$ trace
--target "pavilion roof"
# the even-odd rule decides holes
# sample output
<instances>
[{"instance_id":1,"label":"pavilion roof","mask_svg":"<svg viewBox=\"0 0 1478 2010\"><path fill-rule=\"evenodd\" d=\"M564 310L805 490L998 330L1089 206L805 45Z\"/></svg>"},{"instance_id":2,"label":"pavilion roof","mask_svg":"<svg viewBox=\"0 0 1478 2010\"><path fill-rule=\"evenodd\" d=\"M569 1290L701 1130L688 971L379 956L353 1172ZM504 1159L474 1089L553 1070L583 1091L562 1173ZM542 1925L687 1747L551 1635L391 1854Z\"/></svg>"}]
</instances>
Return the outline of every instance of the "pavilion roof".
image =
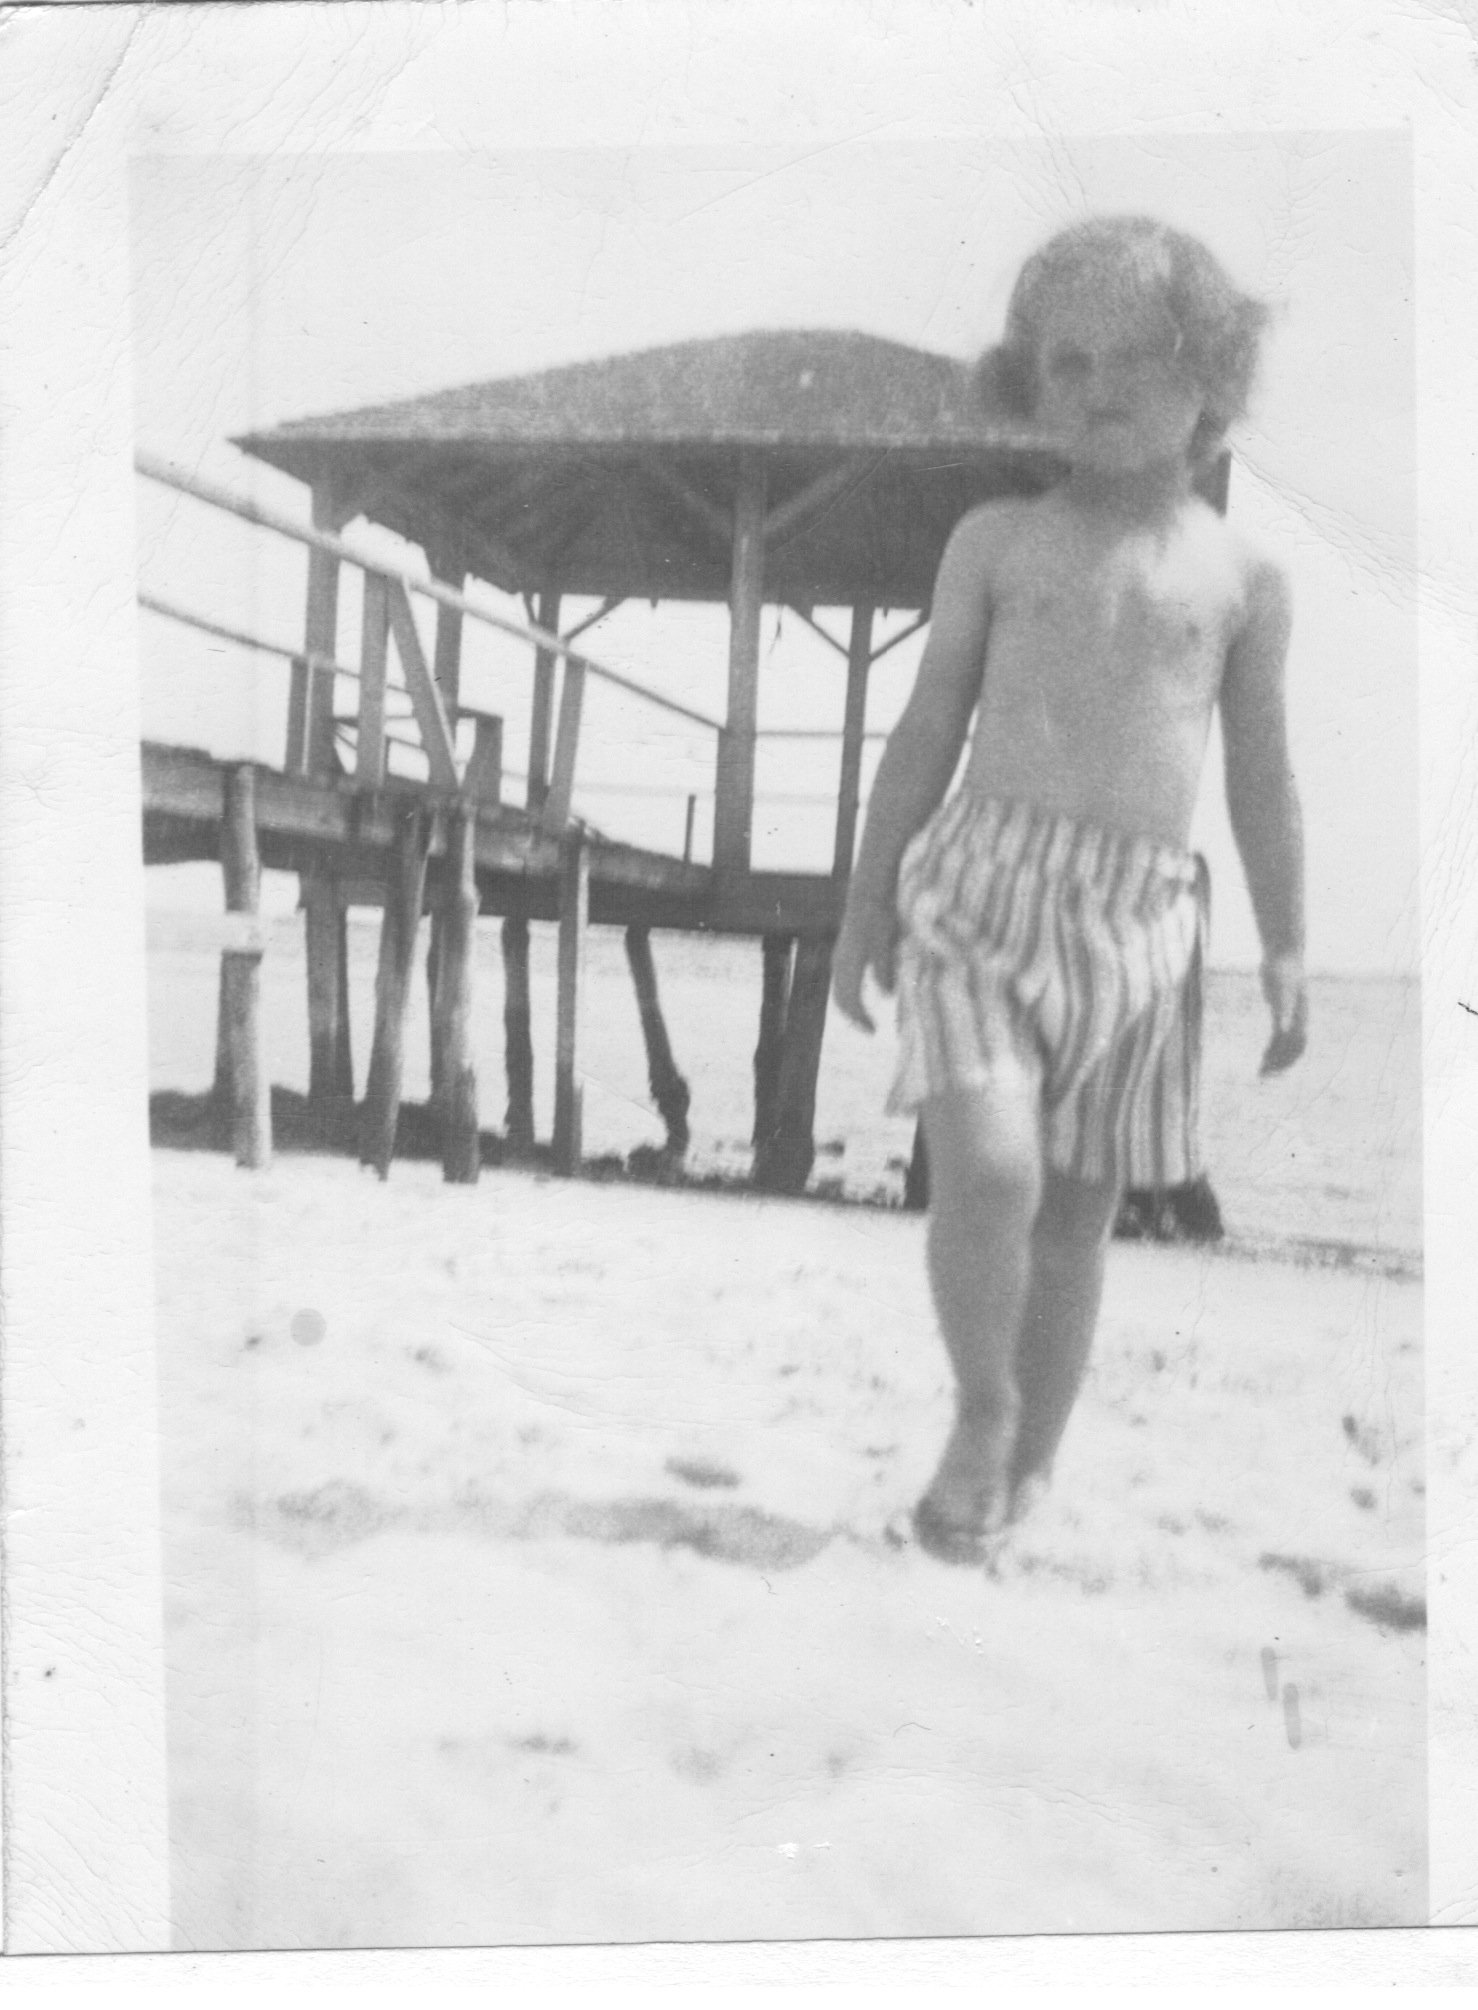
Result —
<instances>
[{"instance_id":1,"label":"pavilion roof","mask_svg":"<svg viewBox=\"0 0 1478 2010\"><path fill-rule=\"evenodd\" d=\"M1041 488L1055 466L1039 435L986 414L966 365L953 358L858 332L786 329L698 340L452 389L375 407L295 420L236 441L244 450L305 481L336 486L372 517L420 543L461 544L468 569L520 591L556 584L565 593L722 600L729 590L728 521L744 455L765 460L771 527L767 537L766 598L814 605L869 600L898 608L925 605L944 542L963 511L995 494Z\"/></svg>"}]
</instances>

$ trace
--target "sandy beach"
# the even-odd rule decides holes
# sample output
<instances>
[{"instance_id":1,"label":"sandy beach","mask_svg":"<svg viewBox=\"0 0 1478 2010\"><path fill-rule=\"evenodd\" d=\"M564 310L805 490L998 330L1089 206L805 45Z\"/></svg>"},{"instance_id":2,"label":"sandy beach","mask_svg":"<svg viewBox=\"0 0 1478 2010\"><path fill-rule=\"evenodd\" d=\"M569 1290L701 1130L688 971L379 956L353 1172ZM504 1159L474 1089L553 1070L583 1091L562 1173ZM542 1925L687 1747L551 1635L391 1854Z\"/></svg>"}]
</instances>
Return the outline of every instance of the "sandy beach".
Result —
<instances>
[{"instance_id":1,"label":"sandy beach","mask_svg":"<svg viewBox=\"0 0 1478 2010\"><path fill-rule=\"evenodd\" d=\"M897 1541L896 1522L926 1479L948 1423L947 1374L926 1298L919 1219L891 1211L560 1182L510 1170L449 1190L430 1165L399 1166L386 1186L342 1160L288 1159L253 1177L211 1154L157 1153L156 1226L170 1644L169 1718L177 1944L196 1948L1349 1926L1425 1919L1420 1290L1413 1278L1117 1244L1098 1349L1051 1496L990 1576L940 1565Z\"/></svg>"}]
</instances>

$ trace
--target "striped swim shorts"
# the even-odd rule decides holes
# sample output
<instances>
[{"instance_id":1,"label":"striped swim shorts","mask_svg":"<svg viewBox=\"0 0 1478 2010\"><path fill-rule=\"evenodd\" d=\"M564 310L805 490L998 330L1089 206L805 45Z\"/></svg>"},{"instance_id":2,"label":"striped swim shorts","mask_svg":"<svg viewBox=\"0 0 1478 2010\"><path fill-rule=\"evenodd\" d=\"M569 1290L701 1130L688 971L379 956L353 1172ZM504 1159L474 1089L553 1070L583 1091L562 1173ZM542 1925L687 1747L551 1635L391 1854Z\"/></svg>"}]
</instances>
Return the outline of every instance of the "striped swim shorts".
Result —
<instances>
[{"instance_id":1,"label":"striped swim shorts","mask_svg":"<svg viewBox=\"0 0 1478 2010\"><path fill-rule=\"evenodd\" d=\"M909 844L899 870L898 1068L888 1107L893 1114L913 1113L925 1099L960 1087L1015 1097L1025 1088L1040 1104L1046 1165L1078 1179L1160 1189L1196 1178L1203 951L1209 909L1204 862L1158 840L1112 832L1039 808L956 791Z\"/></svg>"}]
</instances>

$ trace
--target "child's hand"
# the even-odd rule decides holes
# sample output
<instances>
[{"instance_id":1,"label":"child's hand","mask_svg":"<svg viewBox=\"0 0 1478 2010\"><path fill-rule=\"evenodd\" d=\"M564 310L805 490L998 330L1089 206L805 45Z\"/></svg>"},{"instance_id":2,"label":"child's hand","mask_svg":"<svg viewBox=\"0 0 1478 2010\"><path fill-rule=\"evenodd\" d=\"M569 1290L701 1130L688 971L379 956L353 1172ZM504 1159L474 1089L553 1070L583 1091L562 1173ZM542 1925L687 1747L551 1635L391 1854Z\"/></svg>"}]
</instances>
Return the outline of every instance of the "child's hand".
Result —
<instances>
[{"instance_id":1,"label":"child's hand","mask_svg":"<svg viewBox=\"0 0 1478 2010\"><path fill-rule=\"evenodd\" d=\"M1296 955L1283 955L1268 958L1261 968L1262 987L1271 1012L1273 1029L1259 1072L1263 1077L1282 1072L1294 1064L1304 1052L1307 1042L1307 993L1302 958Z\"/></svg>"},{"instance_id":2,"label":"child's hand","mask_svg":"<svg viewBox=\"0 0 1478 2010\"><path fill-rule=\"evenodd\" d=\"M848 907L833 955L832 993L835 1003L848 1020L870 1033L875 1027L863 1001L863 981L869 969L883 993L892 993L895 984L898 924L892 907L873 902L862 902Z\"/></svg>"}]
</instances>

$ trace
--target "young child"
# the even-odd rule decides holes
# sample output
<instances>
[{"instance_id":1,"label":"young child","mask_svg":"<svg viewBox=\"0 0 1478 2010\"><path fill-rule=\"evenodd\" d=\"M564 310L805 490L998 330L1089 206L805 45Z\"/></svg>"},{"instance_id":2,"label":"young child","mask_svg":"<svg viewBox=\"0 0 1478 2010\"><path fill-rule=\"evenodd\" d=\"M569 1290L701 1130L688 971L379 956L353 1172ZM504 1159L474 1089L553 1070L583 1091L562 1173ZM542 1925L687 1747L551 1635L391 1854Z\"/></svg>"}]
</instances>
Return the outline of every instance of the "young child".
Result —
<instances>
[{"instance_id":1,"label":"young child","mask_svg":"<svg viewBox=\"0 0 1478 2010\"><path fill-rule=\"evenodd\" d=\"M834 998L845 1015L870 1031L863 978L899 992L900 1066L889 1109L922 1113L930 1176L929 1263L933 1297L958 1388L955 1427L913 1522L920 1544L948 1561L979 1561L1044 1484L1079 1387L1097 1316L1106 1244L1124 1186L1169 1186L1193 1178L1204 884L1186 842L1214 706L1221 710L1228 806L1263 945L1262 982L1274 1025L1263 1072L1291 1066L1306 1044L1301 820L1287 749L1283 681L1291 609L1284 570L1214 513L1192 486L1249 392L1266 309L1240 294L1198 241L1146 218L1100 218L1069 228L1027 261L1011 299L1004 342L982 366L988 394L1050 434L1068 470L1042 497L991 502L960 522L942 558L918 682L879 767L834 961ZM973 741L961 786L943 802L973 718Z\"/></svg>"}]
</instances>

